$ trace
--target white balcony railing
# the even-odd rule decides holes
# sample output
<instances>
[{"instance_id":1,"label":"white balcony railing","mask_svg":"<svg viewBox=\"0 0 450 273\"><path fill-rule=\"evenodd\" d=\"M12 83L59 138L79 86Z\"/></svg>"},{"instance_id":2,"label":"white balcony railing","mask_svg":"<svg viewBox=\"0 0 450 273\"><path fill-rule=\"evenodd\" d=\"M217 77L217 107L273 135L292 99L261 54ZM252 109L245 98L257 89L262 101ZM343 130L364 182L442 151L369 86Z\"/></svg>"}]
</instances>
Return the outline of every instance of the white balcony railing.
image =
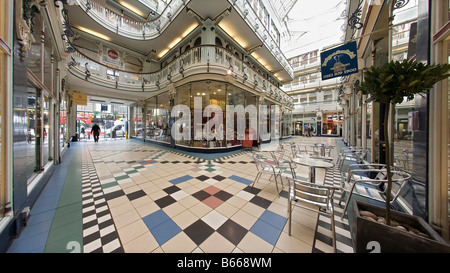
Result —
<instances>
[{"instance_id":1,"label":"white balcony railing","mask_svg":"<svg viewBox=\"0 0 450 273\"><path fill-rule=\"evenodd\" d=\"M203 45L189 49L174 60L161 70L149 73L139 73L113 68L90 58L77 50L68 57L67 64L70 71L73 75L99 85L124 91L147 92L153 92L164 88L172 82L175 82L187 76L198 74L212 73L217 74L227 75L242 83L248 87L288 107L293 107L292 98L234 55L231 51L221 47L209 45ZM231 75L227 74L230 67L232 71Z\"/></svg>"},{"instance_id":2,"label":"white balcony railing","mask_svg":"<svg viewBox=\"0 0 450 273\"><path fill-rule=\"evenodd\" d=\"M88 0L76 0L77 4L95 21L112 31L120 35L133 39L143 40L155 38L169 25L171 21L191 0L172 0L167 4L158 17L148 21L137 21L130 18L126 18L121 15L94 1ZM266 24L261 21L260 17L246 0L228 0L236 9L268 49L293 79L294 72L288 61L282 52L276 39L268 32Z\"/></svg>"},{"instance_id":3,"label":"white balcony railing","mask_svg":"<svg viewBox=\"0 0 450 273\"><path fill-rule=\"evenodd\" d=\"M257 35L264 44L273 55L280 63L290 76L292 79L294 76L294 72L287 59L282 52L279 46L279 44L269 32L266 25L271 22L264 23L261 21L261 17L255 11L248 2L247 0L229 0L230 3L232 3L236 10L252 29Z\"/></svg>"},{"instance_id":4,"label":"white balcony railing","mask_svg":"<svg viewBox=\"0 0 450 273\"><path fill-rule=\"evenodd\" d=\"M126 37L140 40L151 39L156 37L169 25L171 21L182 9L190 0L171 0L169 4L164 4L164 8L159 16L149 21L138 21L130 18L126 18L123 16L94 1L88 0L76 0L77 4L94 20L98 23L109 29L109 30Z\"/></svg>"}]
</instances>

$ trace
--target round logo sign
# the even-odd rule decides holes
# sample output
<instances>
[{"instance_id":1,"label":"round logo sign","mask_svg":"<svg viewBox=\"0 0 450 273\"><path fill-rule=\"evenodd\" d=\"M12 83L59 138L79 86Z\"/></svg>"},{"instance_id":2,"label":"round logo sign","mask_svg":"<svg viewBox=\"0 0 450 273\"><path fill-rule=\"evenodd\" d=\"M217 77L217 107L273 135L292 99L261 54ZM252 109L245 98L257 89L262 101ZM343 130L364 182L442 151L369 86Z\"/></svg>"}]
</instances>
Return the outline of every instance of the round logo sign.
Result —
<instances>
[{"instance_id":1,"label":"round logo sign","mask_svg":"<svg viewBox=\"0 0 450 273\"><path fill-rule=\"evenodd\" d=\"M107 51L107 53L110 58L113 59L117 59L118 57L118 53L115 51L111 49Z\"/></svg>"}]
</instances>

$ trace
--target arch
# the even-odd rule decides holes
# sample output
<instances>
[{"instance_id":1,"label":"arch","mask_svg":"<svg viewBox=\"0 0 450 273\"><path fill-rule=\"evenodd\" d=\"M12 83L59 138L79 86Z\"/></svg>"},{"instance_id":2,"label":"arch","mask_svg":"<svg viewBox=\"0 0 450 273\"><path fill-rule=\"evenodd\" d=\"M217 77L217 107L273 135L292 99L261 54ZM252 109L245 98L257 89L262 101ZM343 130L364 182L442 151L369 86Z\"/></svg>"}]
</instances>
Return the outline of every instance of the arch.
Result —
<instances>
[{"instance_id":1,"label":"arch","mask_svg":"<svg viewBox=\"0 0 450 273\"><path fill-rule=\"evenodd\" d=\"M217 46L221 46L222 48L223 45L222 40L218 37L215 38L215 43Z\"/></svg>"},{"instance_id":2,"label":"arch","mask_svg":"<svg viewBox=\"0 0 450 273\"><path fill-rule=\"evenodd\" d=\"M194 45L194 46L198 46L202 44L201 37L199 37L195 40Z\"/></svg>"}]
</instances>

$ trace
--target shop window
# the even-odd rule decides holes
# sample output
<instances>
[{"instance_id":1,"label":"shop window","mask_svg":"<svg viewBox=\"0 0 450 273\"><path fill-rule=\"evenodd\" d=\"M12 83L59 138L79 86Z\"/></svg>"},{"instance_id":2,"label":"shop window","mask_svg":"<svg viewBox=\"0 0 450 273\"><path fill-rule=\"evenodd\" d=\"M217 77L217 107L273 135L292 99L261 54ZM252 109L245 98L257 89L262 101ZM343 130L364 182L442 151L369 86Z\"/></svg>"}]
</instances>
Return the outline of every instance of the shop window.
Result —
<instances>
[{"instance_id":1,"label":"shop window","mask_svg":"<svg viewBox=\"0 0 450 273\"><path fill-rule=\"evenodd\" d=\"M142 107L138 105L139 106L134 107L134 113L135 137L139 138L143 138L144 134L144 121Z\"/></svg>"},{"instance_id":2,"label":"shop window","mask_svg":"<svg viewBox=\"0 0 450 273\"><path fill-rule=\"evenodd\" d=\"M40 170L39 154L40 148L40 138L41 136L39 131L41 127L39 123L40 121L40 112L39 108L40 102L37 89L29 83L27 90L27 99L26 118L27 116L26 125L26 162L27 160L26 169L26 175L29 180L36 174L34 173Z\"/></svg>"},{"instance_id":3,"label":"shop window","mask_svg":"<svg viewBox=\"0 0 450 273\"><path fill-rule=\"evenodd\" d=\"M62 149L65 145L66 143L67 131L67 111L65 95L62 93L60 100L60 105L59 124L59 142Z\"/></svg>"},{"instance_id":4,"label":"shop window","mask_svg":"<svg viewBox=\"0 0 450 273\"><path fill-rule=\"evenodd\" d=\"M11 61L12 63L12 58L11 53L12 49L9 32L10 27L13 22L12 20L12 16L9 12L13 1L0 1L0 43L4 43L6 47L0 47L0 129L0 222L1 222L2 217L10 215L12 210L11 195L12 180L8 179L9 165L9 158L4 155L6 142L7 138L8 126L4 119L9 116L6 106L10 97L12 88L9 88L8 84L10 83L9 74L12 68Z\"/></svg>"},{"instance_id":5,"label":"shop window","mask_svg":"<svg viewBox=\"0 0 450 273\"><path fill-rule=\"evenodd\" d=\"M52 158L49 156L50 152L50 148L51 144L49 141L49 135L52 131L52 128L50 127L49 118L49 114L50 101L48 97L44 95L43 99L42 112L42 124L43 122L42 129L42 151L43 165L44 165Z\"/></svg>"},{"instance_id":6,"label":"shop window","mask_svg":"<svg viewBox=\"0 0 450 273\"><path fill-rule=\"evenodd\" d=\"M157 101L155 115L156 119L155 130L155 134L154 136L155 140L163 142L170 142L170 125L171 127L170 119L171 105L169 96L168 92L157 96Z\"/></svg>"},{"instance_id":7,"label":"shop window","mask_svg":"<svg viewBox=\"0 0 450 273\"><path fill-rule=\"evenodd\" d=\"M177 88L177 95L175 104L178 105L184 105L191 109L191 118L192 116L193 110L191 106L191 84L187 84ZM188 129L189 124L185 123L179 125L176 129L178 133L182 134L187 131L184 130L191 130L191 134L189 138L190 139L177 139L175 136L176 140L176 144L178 145L185 146L190 146L191 141L192 137L192 126ZM174 118L178 120L178 117Z\"/></svg>"},{"instance_id":8,"label":"shop window","mask_svg":"<svg viewBox=\"0 0 450 273\"><path fill-rule=\"evenodd\" d=\"M146 123L146 138L153 139L155 139L158 133L157 117L156 113L157 109L156 96L147 101Z\"/></svg>"}]
</instances>

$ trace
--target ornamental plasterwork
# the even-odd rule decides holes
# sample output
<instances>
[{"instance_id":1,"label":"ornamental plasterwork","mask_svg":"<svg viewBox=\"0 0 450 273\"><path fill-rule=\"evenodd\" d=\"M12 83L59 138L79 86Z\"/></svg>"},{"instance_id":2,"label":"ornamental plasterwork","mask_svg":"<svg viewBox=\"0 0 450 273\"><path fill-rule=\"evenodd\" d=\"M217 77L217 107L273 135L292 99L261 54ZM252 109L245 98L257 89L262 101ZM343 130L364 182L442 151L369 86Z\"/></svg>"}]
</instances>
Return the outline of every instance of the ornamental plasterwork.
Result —
<instances>
[{"instance_id":1,"label":"ornamental plasterwork","mask_svg":"<svg viewBox=\"0 0 450 273\"><path fill-rule=\"evenodd\" d=\"M36 41L33 36L34 15L39 12L39 4L37 0L16 0L16 6L15 11L16 33L18 41L21 46L21 61L23 62L25 58L26 52L31 49L31 44Z\"/></svg>"}]
</instances>

